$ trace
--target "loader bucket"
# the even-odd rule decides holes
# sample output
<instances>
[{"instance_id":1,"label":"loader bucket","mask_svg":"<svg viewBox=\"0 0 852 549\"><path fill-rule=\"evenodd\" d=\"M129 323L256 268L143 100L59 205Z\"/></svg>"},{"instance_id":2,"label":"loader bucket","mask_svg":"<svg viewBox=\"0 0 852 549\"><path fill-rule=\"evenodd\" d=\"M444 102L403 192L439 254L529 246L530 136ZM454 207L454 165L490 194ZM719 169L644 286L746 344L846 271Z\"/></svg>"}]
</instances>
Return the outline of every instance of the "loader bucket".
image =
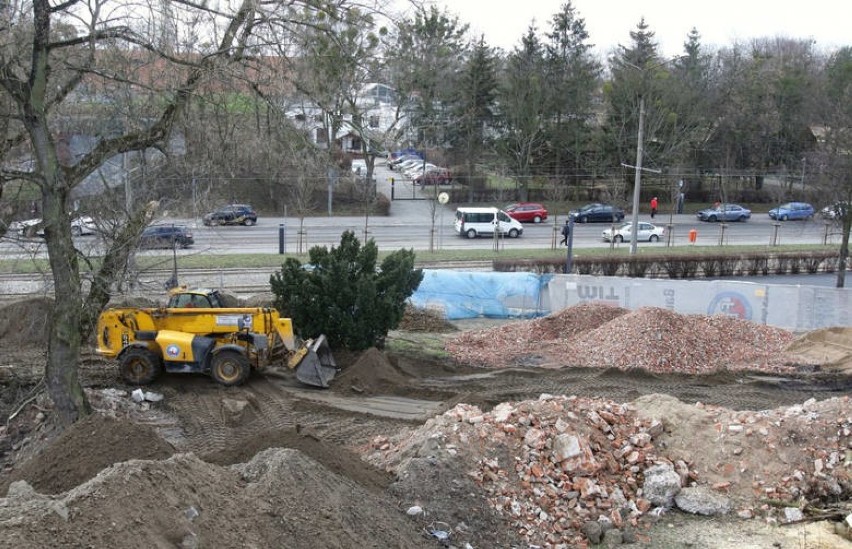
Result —
<instances>
[{"instance_id":1,"label":"loader bucket","mask_svg":"<svg viewBox=\"0 0 852 549\"><path fill-rule=\"evenodd\" d=\"M305 353L302 359L295 367L296 376L299 381L308 385L326 388L329 386L328 382L334 378L338 370L330 349L324 335L321 335L314 340L305 342Z\"/></svg>"}]
</instances>

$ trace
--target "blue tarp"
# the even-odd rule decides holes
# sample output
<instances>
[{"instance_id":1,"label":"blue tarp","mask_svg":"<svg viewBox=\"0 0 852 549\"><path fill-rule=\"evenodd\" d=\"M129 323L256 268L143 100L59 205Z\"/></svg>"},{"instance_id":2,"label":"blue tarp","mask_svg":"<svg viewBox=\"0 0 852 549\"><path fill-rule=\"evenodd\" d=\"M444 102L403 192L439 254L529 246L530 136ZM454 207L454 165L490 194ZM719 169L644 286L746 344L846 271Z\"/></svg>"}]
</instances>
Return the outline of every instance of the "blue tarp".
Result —
<instances>
[{"instance_id":1,"label":"blue tarp","mask_svg":"<svg viewBox=\"0 0 852 549\"><path fill-rule=\"evenodd\" d=\"M482 317L495 318L528 318L542 316L549 312L542 307L542 291L552 276L529 273L470 272L424 269L424 277L419 287L409 299L415 307L442 311L447 320Z\"/></svg>"}]
</instances>

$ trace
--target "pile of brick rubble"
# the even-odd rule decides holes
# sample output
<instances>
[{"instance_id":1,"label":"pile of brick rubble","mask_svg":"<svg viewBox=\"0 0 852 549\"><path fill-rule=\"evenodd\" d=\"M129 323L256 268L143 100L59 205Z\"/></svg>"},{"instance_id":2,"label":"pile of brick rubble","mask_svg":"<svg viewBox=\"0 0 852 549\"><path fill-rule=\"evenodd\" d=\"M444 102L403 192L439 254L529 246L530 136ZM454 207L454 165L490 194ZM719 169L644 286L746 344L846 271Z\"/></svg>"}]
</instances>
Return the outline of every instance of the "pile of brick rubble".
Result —
<instances>
[{"instance_id":1,"label":"pile of brick rubble","mask_svg":"<svg viewBox=\"0 0 852 549\"><path fill-rule=\"evenodd\" d=\"M398 472L405 469L406 460L427 443L446 459L457 461L480 485L485 499L530 545L557 548L586 546L590 541L627 542L642 538L645 519L672 507L703 515L734 513L740 517L782 522L801 520L803 508L816 499L848 501L852 491L852 404L847 396L762 412L733 411L702 405L688 405L660 394L642 398L638 405L585 398L543 395L537 400L500 404L487 413L474 406L461 404L400 439L374 438L372 462ZM688 421L679 421L688 414L695 416ZM642 406L655 411L642 413Z\"/></svg>"},{"instance_id":2,"label":"pile of brick rubble","mask_svg":"<svg viewBox=\"0 0 852 549\"><path fill-rule=\"evenodd\" d=\"M781 373L795 371L800 365L786 363L783 351L795 338L793 332L722 315L684 315L660 308L643 308L633 311L605 304L591 303L574 306L540 319L515 322L488 329L467 331L448 341L444 347L458 362L485 367L532 364L542 367L593 367L616 368L623 370L640 369L655 373L703 374L724 370L746 370Z\"/></svg>"}]
</instances>

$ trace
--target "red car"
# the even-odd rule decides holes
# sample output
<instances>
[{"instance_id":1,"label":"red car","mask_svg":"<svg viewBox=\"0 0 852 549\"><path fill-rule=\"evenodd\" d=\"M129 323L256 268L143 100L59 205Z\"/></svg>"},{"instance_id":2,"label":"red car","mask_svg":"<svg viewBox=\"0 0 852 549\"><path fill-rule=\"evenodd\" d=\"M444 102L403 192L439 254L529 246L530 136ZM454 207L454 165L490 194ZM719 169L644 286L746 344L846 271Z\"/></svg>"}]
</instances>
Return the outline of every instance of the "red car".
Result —
<instances>
[{"instance_id":1,"label":"red car","mask_svg":"<svg viewBox=\"0 0 852 549\"><path fill-rule=\"evenodd\" d=\"M508 205L503 209L509 216L520 222L527 222L540 223L547 220L548 216L548 210L540 203L522 202Z\"/></svg>"},{"instance_id":2,"label":"red car","mask_svg":"<svg viewBox=\"0 0 852 549\"><path fill-rule=\"evenodd\" d=\"M449 170L441 168L440 169L428 171L427 172L416 176L413 180L414 184L423 186L430 185L444 185L450 183L452 180Z\"/></svg>"}]
</instances>

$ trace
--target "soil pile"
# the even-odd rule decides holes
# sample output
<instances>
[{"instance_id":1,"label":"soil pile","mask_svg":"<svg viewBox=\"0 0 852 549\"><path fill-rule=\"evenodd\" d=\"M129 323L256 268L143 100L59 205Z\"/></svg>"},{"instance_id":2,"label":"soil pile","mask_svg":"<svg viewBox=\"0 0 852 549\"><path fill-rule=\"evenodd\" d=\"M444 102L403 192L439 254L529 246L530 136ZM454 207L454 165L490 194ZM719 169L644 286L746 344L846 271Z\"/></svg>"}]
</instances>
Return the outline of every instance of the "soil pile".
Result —
<instances>
[{"instance_id":1,"label":"soil pile","mask_svg":"<svg viewBox=\"0 0 852 549\"><path fill-rule=\"evenodd\" d=\"M803 335L795 340L787 347L786 352L796 357L802 362L816 362L822 365L824 369L848 375L852 374L852 328L842 327L832 327L813 331Z\"/></svg>"},{"instance_id":2,"label":"soil pile","mask_svg":"<svg viewBox=\"0 0 852 549\"><path fill-rule=\"evenodd\" d=\"M5 494L11 481L25 480L41 494L58 494L79 485L95 476L102 470L116 463L133 459L166 459L174 453L174 448L166 442L150 427L98 414L92 414L70 426L54 441L38 454L16 467L0 481L0 494Z\"/></svg>"},{"instance_id":3,"label":"soil pile","mask_svg":"<svg viewBox=\"0 0 852 549\"><path fill-rule=\"evenodd\" d=\"M0 309L0 347L4 348L33 347L46 347L49 334L49 327L48 322L52 315L54 302L48 298L35 298L29 300L13 302Z\"/></svg>"},{"instance_id":4,"label":"soil pile","mask_svg":"<svg viewBox=\"0 0 852 549\"><path fill-rule=\"evenodd\" d=\"M337 392L364 394L391 393L397 388L408 384L409 380L391 364L385 354L375 348L370 348L363 352L355 362L344 369L335 379L332 389Z\"/></svg>"},{"instance_id":5,"label":"soil pile","mask_svg":"<svg viewBox=\"0 0 852 549\"><path fill-rule=\"evenodd\" d=\"M231 447L201 456L206 461L219 465L229 465L248 462L256 455L265 450L272 448L285 448L299 451L336 474L346 477L373 492L381 492L389 486L393 479L392 475L376 468L361 459L359 455L345 448L325 442L309 430L300 427L292 430L271 430L252 436L245 440L237 441Z\"/></svg>"},{"instance_id":6,"label":"soil pile","mask_svg":"<svg viewBox=\"0 0 852 549\"><path fill-rule=\"evenodd\" d=\"M38 495L26 483L15 483L0 509L0 548L34 547L327 547L331 548L370 547L407 548L435 546L413 528L408 518L389 501L365 490L349 479L331 472L296 450L272 449L260 453L246 464L224 467L205 462L189 454L178 454L164 461L129 461L112 466L90 481L58 497Z\"/></svg>"},{"instance_id":7,"label":"soil pile","mask_svg":"<svg viewBox=\"0 0 852 549\"><path fill-rule=\"evenodd\" d=\"M441 312L407 305L404 311L403 317L397 329L402 331L411 332L417 332L422 331L434 333L443 333L455 331L457 329L453 324L446 320Z\"/></svg>"}]
</instances>

